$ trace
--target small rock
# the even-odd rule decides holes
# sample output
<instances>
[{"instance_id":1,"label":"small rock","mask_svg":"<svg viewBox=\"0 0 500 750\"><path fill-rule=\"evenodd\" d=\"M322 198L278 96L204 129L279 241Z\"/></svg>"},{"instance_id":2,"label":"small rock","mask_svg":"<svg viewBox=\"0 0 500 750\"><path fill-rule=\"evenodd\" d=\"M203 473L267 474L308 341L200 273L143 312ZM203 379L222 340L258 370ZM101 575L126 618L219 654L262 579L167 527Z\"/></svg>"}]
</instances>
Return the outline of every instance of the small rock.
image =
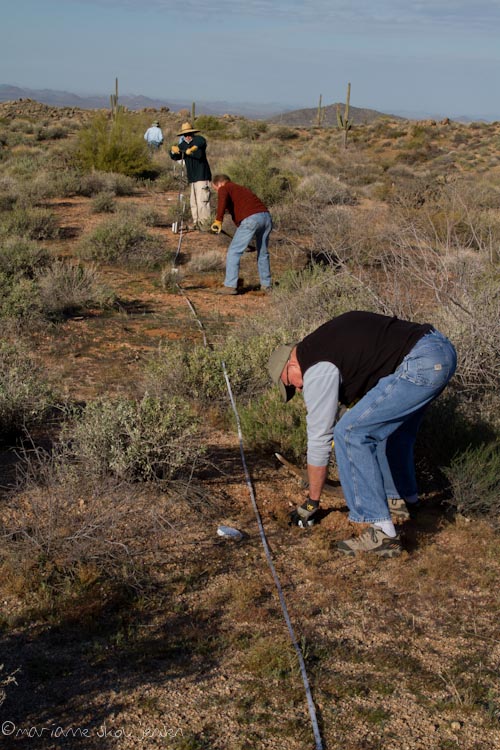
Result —
<instances>
[{"instance_id":1,"label":"small rock","mask_svg":"<svg viewBox=\"0 0 500 750\"><path fill-rule=\"evenodd\" d=\"M450 725L452 731L460 731L462 727L462 722L458 721L452 721Z\"/></svg>"}]
</instances>

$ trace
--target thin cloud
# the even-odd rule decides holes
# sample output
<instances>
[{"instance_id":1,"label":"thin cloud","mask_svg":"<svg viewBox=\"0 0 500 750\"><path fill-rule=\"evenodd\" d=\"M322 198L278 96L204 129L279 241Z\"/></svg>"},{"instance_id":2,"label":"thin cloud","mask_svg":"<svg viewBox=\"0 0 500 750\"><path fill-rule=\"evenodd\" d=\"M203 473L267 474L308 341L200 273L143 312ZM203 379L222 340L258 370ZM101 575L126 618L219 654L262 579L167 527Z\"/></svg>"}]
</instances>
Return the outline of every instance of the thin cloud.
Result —
<instances>
[{"instance_id":1,"label":"thin cloud","mask_svg":"<svg viewBox=\"0 0 500 750\"><path fill-rule=\"evenodd\" d=\"M406 0L380 0L376 3L372 0L306 0L251 0L206 0L202 3L198 0L148 0L147 6L140 0L87 0L88 5L93 4L97 6L144 12L149 10L170 12L180 16L193 16L198 19L207 18L255 18L285 20L288 26L310 23L323 24L327 22L351 26L352 31L370 25L381 25L388 27L428 28L437 25L450 28L481 28L493 31L493 27L500 28L500 3L496 0L481 0L473 4L468 0L423 0L411 3Z\"/></svg>"}]
</instances>

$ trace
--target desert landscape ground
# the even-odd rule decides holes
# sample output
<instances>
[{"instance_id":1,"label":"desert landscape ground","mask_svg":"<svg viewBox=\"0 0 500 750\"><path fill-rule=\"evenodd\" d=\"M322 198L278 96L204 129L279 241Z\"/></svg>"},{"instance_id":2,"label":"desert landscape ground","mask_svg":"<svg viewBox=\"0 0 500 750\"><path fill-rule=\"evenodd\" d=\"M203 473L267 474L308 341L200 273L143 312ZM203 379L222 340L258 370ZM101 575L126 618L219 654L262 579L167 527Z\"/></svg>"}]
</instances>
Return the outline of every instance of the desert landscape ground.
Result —
<instances>
[{"instance_id":1,"label":"desert landscape ground","mask_svg":"<svg viewBox=\"0 0 500 750\"><path fill-rule=\"evenodd\" d=\"M303 685L253 511L222 367L226 366L241 420L244 450L259 511L309 677L324 747L330 750L486 750L500 746L499 512L500 230L500 123L413 122L383 118L350 129L346 149L337 127L293 127L229 116L200 116L195 123L207 140L210 165L258 193L270 208L275 226L271 241L273 294L260 292L254 251L243 254L240 295L220 297L228 235L171 231L187 186L165 149L149 155L141 137L152 119L159 117L168 146L188 113L91 112L24 101L0 104L0 423L1 427L0 532L0 732L5 747L70 748L171 748L175 750L298 750L315 746ZM344 558L335 544L353 533L341 495L324 497L321 522L308 531L288 526L288 514L306 494L299 481L273 458L276 450L303 467L305 458L304 408L300 399L282 406L264 371L268 355L277 344L298 339L332 316L355 308L432 322L456 344L460 364L451 386L429 411L416 448L423 511L403 526L404 554L397 559ZM221 523L242 531L238 542L216 535ZM338 480L332 458L331 482Z\"/></svg>"}]
</instances>

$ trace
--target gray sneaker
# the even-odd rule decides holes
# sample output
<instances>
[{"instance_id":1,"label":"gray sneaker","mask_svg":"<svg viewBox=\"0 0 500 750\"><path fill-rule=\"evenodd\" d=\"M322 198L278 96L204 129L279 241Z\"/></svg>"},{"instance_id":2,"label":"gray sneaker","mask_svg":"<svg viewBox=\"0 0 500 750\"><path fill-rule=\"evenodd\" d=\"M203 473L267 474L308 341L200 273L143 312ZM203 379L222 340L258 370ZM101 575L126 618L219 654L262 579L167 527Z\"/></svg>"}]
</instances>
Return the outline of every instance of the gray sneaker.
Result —
<instances>
[{"instance_id":1,"label":"gray sneaker","mask_svg":"<svg viewBox=\"0 0 500 750\"><path fill-rule=\"evenodd\" d=\"M353 556L359 553L367 552L376 554L381 557L391 558L400 555L402 551L401 541L399 534L394 537L390 537L377 527L372 526L358 537L343 541L337 542L337 548L344 553Z\"/></svg>"},{"instance_id":2,"label":"gray sneaker","mask_svg":"<svg viewBox=\"0 0 500 750\"><path fill-rule=\"evenodd\" d=\"M222 286L222 287L216 290L217 295L218 294L225 295L237 295L238 293L237 288L235 287Z\"/></svg>"}]
</instances>

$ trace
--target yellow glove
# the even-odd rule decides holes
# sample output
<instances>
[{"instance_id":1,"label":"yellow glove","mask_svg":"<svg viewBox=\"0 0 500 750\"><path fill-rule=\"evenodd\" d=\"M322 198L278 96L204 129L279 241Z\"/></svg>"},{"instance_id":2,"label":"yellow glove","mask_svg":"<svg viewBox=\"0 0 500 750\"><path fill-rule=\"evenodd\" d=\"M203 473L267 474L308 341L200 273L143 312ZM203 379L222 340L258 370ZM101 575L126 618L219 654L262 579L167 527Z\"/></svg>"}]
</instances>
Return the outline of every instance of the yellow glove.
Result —
<instances>
[{"instance_id":1,"label":"yellow glove","mask_svg":"<svg viewBox=\"0 0 500 750\"><path fill-rule=\"evenodd\" d=\"M178 146L177 145L173 145L171 148L171 153L174 154L179 154L180 152L180 150Z\"/></svg>"},{"instance_id":2,"label":"yellow glove","mask_svg":"<svg viewBox=\"0 0 500 750\"><path fill-rule=\"evenodd\" d=\"M222 228L222 221L216 220L212 223L211 227L211 231L218 234L221 232Z\"/></svg>"},{"instance_id":3,"label":"yellow glove","mask_svg":"<svg viewBox=\"0 0 500 750\"><path fill-rule=\"evenodd\" d=\"M186 155L190 155L194 153L199 148L195 145L194 145L187 149L186 149L185 153Z\"/></svg>"}]
</instances>

